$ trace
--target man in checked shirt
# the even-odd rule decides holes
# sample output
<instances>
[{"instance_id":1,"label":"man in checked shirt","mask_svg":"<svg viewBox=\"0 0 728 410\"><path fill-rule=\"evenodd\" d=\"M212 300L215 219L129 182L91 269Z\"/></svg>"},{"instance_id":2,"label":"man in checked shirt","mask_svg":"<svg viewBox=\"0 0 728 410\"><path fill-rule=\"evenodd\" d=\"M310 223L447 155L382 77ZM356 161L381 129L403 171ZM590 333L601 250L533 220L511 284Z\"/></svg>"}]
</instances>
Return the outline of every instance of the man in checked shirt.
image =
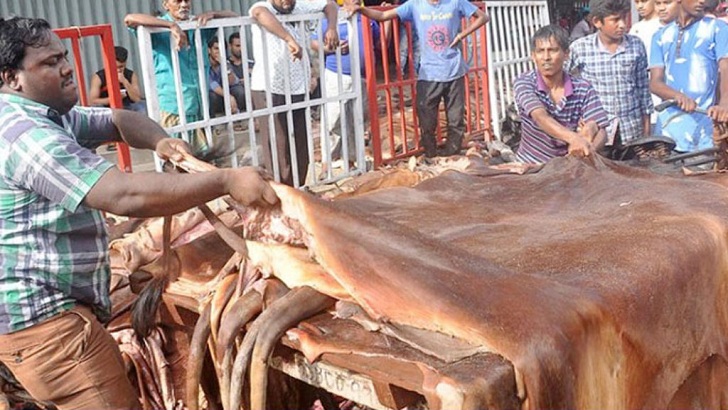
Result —
<instances>
[{"instance_id":1,"label":"man in checked shirt","mask_svg":"<svg viewBox=\"0 0 728 410\"><path fill-rule=\"evenodd\" d=\"M653 110L648 77L648 61L644 44L638 37L627 34L627 18L630 8L628 0L590 0L591 19L598 32L577 40L571 44L568 70L589 81L597 92L604 108L608 114L609 120L607 145L619 145L650 134L650 115Z\"/></svg>"}]
</instances>

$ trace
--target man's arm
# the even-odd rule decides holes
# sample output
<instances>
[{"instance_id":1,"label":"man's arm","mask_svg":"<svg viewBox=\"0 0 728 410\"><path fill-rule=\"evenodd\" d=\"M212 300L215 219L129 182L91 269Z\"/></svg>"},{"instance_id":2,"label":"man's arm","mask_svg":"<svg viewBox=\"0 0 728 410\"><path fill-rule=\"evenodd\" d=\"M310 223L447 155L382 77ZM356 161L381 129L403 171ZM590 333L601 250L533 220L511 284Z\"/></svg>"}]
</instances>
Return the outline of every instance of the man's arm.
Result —
<instances>
[{"instance_id":1,"label":"man's arm","mask_svg":"<svg viewBox=\"0 0 728 410\"><path fill-rule=\"evenodd\" d=\"M333 0L328 0L326 5L323 11L327 19L328 27L324 36L324 45L328 48L332 50L339 46L339 40L337 28L338 12L338 6Z\"/></svg>"},{"instance_id":2,"label":"man's arm","mask_svg":"<svg viewBox=\"0 0 728 410\"><path fill-rule=\"evenodd\" d=\"M149 15L138 13L134 14L129 14L125 17L124 22L127 27L134 29L140 26L166 28L170 29L172 37L173 37L176 51L189 46L187 37L176 22L162 19Z\"/></svg>"},{"instance_id":3,"label":"man's arm","mask_svg":"<svg viewBox=\"0 0 728 410\"><path fill-rule=\"evenodd\" d=\"M667 85L664 79L664 67L657 66L650 69L650 91L654 94L663 99L674 99L682 110L686 112L693 112L697 106L696 102L685 94L683 94Z\"/></svg>"},{"instance_id":4,"label":"man's arm","mask_svg":"<svg viewBox=\"0 0 728 410\"><path fill-rule=\"evenodd\" d=\"M124 173L115 168L109 169L88 193L84 201L86 206L120 215L140 217L167 215L180 212L223 195L228 194L243 204L273 204L278 200L259 169L248 167L195 174ZM184 153L189 154L189 146L180 139L169 138L165 132L158 124L142 114L125 110L113 109L112 120L121 138L131 146L137 148L155 150L162 159L182 160Z\"/></svg>"},{"instance_id":5,"label":"man's arm","mask_svg":"<svg viewBox=\"0 0 728 410\"><path fill-rule=\"evenodd\" d=\"M142 100L142 95L137 74L134 71L132 74L131 81L126 80L125 76L121 76L124 80L124 87L126 88L128 95L132 102L138 102Z\"/></svg>"},{"instance_id":6,"label":"man's arm","mask_svg":"<svg viewBox=\"0 0 728 410\"><path fill-rule=\"evenodd\" d=\"M720 122L728 122L728 57L724 57L718 61L718 88L719 100L718 104L713 106L708 109L708 113L713 120Z\"/></svg>"},{"instance_id":7,"label":"man's arm","mask_svg":"<svg viewBox=\"0 0 728 410\"><path fill-rule=\"evenodd\" d=\"M287 31L276 17L266 8L262 6L251 8L250 14L257 22L260 25L268 31L286 42L292 56L296 59L302 58L302 49L293 36Z\"/></svg>"},{"instance_id":8,"label":"man's arm","mask_svg":"<svg viewBox=\"0 0 728 410\"><path fill-rule=\"evenodd\" d=\"M653 106L652 97L650 91L650 81L648 73L648 65L646 49L642 41L638 39L636 43L639 50L637 60L635 66L636 85L635 89L637 93L636 97L639 101L642 108L642 135L647 136L651 135L651 128L650 115L653 111Z\"/></svg>"},{"instance_id":9,"label":"man's arm","mask_svg":"<svg viewBox=\"0 0 728 410\"><path fill-rule=\"evenodd\" d=\"M548 114L545 108L535 108L530 115L542 131L554 138L564 141L569 145L568 150L569 154L573 154L577 156L587 156L594 150L590 142L583 136L579 133L571 130L561 124Z\"/></svg>"},{"instance_id":10,"label":"man's arm","mask_svg":"<svg viewBox=\"0 0 728 410\"><path fill-rule=\"evenodd\" d=\"M109 106L109 98L100 98L101 90L101 80L96 73L91 77L91 82L89 94L89 101L92 106Z\"/></svg>"},{"instance_id":11,"label":"man's arm","mask_svg":"<svg viewBox=\"0 0 728 410\"><path fill-rule=\"evenodd\" d=\"M451 48L455 46L458 42L465 38L488 22L490 19L481 9L477 9L475 13L477 19L465 29L461 32L457 34L450 45Z\"/></svg>"},{"instance_id":12,"label":"man's arm","mask_svg":"<svg viewBox=\"0 0 728 410\"><path fill-rule=\"evenodd\" d=\"M261 172L258 168L248 167L232 169L223 169L196 174L134 173L125 173L112 166L96 183L87 194L83 202L85 206L120 215L134 217L149 217L175 214L227 194L244 205L269 205L277 202L277 197Z\"/></svg>"},{"instance_id":13,"label":"man's arm","mask_svg":"<svg viewBox=\"0 0 728 410\"><path fill-rule=\"evenodd\" d=\"M397 18L398 16L396 9L390 9L385 11L381 11L367 8L353 2L349 2L351 3L346 3L343 7L352 15L358 12L367 17L373 20L381 22L391 20Z\"/></svg>"}]
</instances>

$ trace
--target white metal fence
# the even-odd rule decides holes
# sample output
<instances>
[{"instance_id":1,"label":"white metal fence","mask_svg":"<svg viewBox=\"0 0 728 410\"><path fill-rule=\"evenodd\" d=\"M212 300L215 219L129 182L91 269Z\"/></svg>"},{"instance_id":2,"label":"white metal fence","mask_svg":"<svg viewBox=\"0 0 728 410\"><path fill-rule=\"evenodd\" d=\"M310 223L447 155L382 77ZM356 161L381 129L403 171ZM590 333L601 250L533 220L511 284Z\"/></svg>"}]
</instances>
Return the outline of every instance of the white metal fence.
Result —
<instances>
[{"instance_id":1,"label":"white metal fence","mask_svg":"<svg viewBox=\"0 0 728 410\"><path fill-rule=\"evenodd\" d=\"M505 117L507 106L513 102L512 84L514 79L524 72L533 68L530 56L530 39L539 28L549 24L548 4L546 0L536 0L532 1L498 1L486 2L487 12L491 19L488 25L488 61L490 84L489 95L494 134L498 139L501 134L500 123Z\"/></svg>"},{"instance_id":2,"label":"white metal fence","mask_svg":"<svg viewBox=\"0 0 728 410\"><path fill-rule=\"evenodd\" d=\"M212 20L203 28L197 27L195 22L185 22L179 25L182 30L193 30L192 40L195 45L202 106L198 121L189 121L185 112L181 84L179 57L170 40L173 72L180 117L179 124L164 129L171 134L180 134L189 141L196 130L203 129L209 145L218 148L226 144L231 156L231 166L260 165L263 161L255 121L267 121L271 134L271 147L273 169L269 170L276 180L280 180L280 171L276 155L276 139L289 138L291 166L295 186L314 185L333 182L365 171L363 114L358 34L359 27L355 24L348 23L350 57L351 63L352 91L327 96L325 87L321 87L321 98L312 98L307 92L303 101L272 107L270 91L266 91L267 107L262 109L253 109L249 68L243 63L245 98L245 110L238 113L231 113L228 77L223 75L224 102L225 112L222 116L211 117L208 93L208 68L206 64L207 45L203 43L202 30L210 28L217 30L220 51L221 73L227 72L228 66L227 36L234 31L240 33L242 52L243 57L250 55L247 49L251 35L250 26L257 23L250 16ZM149 116L158 122L161 117L158 89L156 83L151 36L168 29L138 27L137 38ZM341 111L341 124L345 123L347 113L343 106L349 101L353 102L354 130L341 127L343 169L334 173L330 165L324 174L315 158L321 158L322 163L331 163L330 148L333 144L326 129L327 117L326 103L339 103ZM292 110L305 109L308 157L310 159L306 181L297 173L297 163L301 154L294 151ZM308 42L314 30L318 32L318 39L323 39L320 22L324 17L323 13L303 15L278 16L282 22L293 26L305 43L300 45L306 50L310 49ZM324 75L334 75L332 71L325 70L324 53L311 53L311 63L319 68L318 83L324 85ZM273 114L287 113L289 135L274 135ZM354 133L357 158L349 158L346 145L349 133ZM339 69L337 73L339 90L342 91L341 54L338 48L336 54ZM247 124L247 131L242 132L236 131L235 124ZM271 64L267 60L254 62L270 69ZM320 114L320 121L313 119L312 112L317 108ZM290 96L290 81L285 80L286 95ZM289 63L283 68L287 76L290 72ZM352 168L346 167L350 161L357 164ZM264 39L263 48L268 49ZM271 88L266 83L266 90Z\"/></svg>"}]
</instances>

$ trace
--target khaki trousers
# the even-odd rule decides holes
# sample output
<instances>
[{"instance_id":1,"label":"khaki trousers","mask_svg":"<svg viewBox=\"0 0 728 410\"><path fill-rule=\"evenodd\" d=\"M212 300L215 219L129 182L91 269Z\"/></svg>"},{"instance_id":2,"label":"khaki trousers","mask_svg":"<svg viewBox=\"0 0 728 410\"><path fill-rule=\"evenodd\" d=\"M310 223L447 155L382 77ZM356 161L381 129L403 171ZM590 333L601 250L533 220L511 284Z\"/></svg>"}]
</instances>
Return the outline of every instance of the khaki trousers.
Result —
<instances>
[{"instance_id":1,"label":"khaki trousers","mask_svg":"<svg viewBox=\"0 0 728 410\"><path fill-rule=\"evenodd\" d=\"M0 335L0 361L6 365L26 390L37 400L53 402L59 409L133 409L140 408L137 396L126 375L124 363L116 343L88 308L78 306L44 322L10 334Z\"/></svg>"}]
</instances>

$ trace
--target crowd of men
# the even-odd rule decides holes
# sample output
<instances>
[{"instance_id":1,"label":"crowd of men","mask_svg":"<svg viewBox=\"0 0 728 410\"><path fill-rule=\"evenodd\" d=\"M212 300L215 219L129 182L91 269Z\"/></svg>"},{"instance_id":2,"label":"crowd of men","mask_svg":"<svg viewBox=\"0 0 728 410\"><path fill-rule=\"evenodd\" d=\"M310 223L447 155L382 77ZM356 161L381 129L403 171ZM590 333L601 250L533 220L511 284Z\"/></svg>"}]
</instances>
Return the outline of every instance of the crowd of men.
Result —
<instances>
[{"instance_id":1,"label":"crowd of men","mask_svg":"<svg viewBox=\"0 0 728 410\"><path fill-rule=\"evenodd\" d=\"M595 152L606 152L655 134L673 139L677 152L695 152L713 147L713 121L728 122L728 23L712 14L718 5L699 0L636 0L636 6L641 18L627 34L630 5L627 0L592 0L589 5L590 14L586 17L597 32L569 41L569 34L559 26L547 26L536 32L531 42L532 56L536 69L520 76L514 83L515 100L523 123L521 141L517 156L522 162L539 163L568 154L587 156ZM663 99L676 101L660 112L653 109Z\"/></svg>"}]
</instances>

